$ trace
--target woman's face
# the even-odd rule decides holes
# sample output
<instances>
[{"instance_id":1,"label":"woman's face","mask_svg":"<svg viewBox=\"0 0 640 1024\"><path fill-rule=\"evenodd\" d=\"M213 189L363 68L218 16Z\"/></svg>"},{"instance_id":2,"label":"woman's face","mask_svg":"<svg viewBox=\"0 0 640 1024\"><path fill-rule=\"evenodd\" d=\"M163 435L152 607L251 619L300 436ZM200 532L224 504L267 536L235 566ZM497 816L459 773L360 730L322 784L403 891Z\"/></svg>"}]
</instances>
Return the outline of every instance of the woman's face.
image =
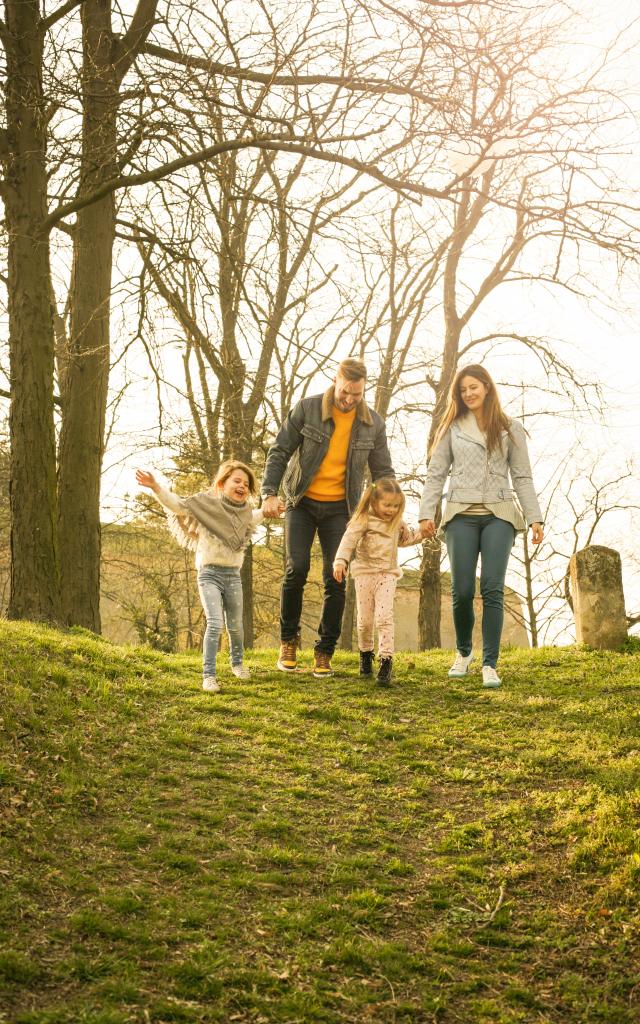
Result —
<instances>
[{"instance_id":1,"label":"woman's face","mask_svg":"<svg viewBox=\"0 0 640 1024\"><path fill-rule=\"evenodd\" d=\"M240 502L244 502L250 494L250 483L247 474L243 471L238 469L233 471L227 478L222 485L222 492L225 496L233 501Z\"/></svg>"},{"instance_id":2,"label":"woman's face","mask_svg":"<svg viewBox=\"0 0 640 1024\"><path fill-rule=\"evenodd\" d=\"M460 382L460 395L463 402L467 408L475 412L481 409L488 393L488 388L483 382L472 376L464 376Z\"/></svg>"}]
</instances>

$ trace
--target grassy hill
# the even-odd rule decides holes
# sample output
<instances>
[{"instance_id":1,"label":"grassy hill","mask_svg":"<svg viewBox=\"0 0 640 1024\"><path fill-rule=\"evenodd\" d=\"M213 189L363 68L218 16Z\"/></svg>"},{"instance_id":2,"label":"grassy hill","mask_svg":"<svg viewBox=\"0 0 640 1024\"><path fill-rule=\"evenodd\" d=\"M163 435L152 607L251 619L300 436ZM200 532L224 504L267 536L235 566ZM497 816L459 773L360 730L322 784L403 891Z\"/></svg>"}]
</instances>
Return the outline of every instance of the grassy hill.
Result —
<instances>
[{"instance_id":1,"label":"grassy hill","mask_svg":"<svg viewBox=\"0 0 640 1024\"><path fill-rule=\"evenodd\" d=\"M199 659L118 647L84 634L0 622L0 806L4 820L0 864L0 1021L23 1024L159 1022L427 1022L497 1024L516 1022L637 1022L640 1018L640 903L640 651L616 655L573 649L505 652L503 690L482 692L477 674L452 686L446 679L447 653L399 657L397 684L385 693L358 679L353 655L338 657L339 676L324 684L305 674L284 678L271 671L272 653L256 654L252 683L243 684L223 672L224 693L212 697L200 691Z\"/></svg>"}]
</instances>

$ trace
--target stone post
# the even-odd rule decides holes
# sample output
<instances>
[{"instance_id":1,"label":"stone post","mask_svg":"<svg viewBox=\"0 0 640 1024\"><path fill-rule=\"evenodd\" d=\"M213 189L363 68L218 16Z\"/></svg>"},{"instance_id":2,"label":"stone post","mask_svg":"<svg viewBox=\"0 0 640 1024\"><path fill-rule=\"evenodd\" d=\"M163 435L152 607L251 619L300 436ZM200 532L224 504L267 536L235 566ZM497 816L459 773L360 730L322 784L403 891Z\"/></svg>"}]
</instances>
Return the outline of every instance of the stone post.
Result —
<instances>
[{"instance_id":1,"label":"stone post","mask_svg":"<svg viewBox=\"0 0 640 1024\"><path fill-rule=\"evenodd\" d=\"M627 624L622 582L621 558L617 551L603 546L593 545L574 553L570 561L571 588L577 641L593 648L619 650L627 637Z\"/></svg>"}]
</instances>

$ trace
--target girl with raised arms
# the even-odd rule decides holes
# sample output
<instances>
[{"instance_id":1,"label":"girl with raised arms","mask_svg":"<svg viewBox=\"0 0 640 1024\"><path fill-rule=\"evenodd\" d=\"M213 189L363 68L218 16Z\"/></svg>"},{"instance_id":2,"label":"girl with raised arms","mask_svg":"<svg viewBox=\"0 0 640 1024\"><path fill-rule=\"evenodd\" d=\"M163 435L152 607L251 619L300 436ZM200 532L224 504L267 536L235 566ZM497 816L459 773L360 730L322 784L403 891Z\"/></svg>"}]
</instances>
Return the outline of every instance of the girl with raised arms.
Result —
<instances>
[{"instance_id":1,"label":"girl with raised arms","mask_svg":"<svg viewBox=\"0 0 640 1024\"><path fill-rule=\"evenodd\" d=\"M244 664L243 615L243 597L240 573L246 547L253 532L263 518L262 511L253 509L249 499L256 494L256 480L252 468L234 459L221 464L210 488L185 499L159 484L151 472L140 470L136 472L136 483L151 490L167 511L168 526L180 545L193 551L198 572L198 588L207 623L203 641L203 689L213 694L221 689L216 672L216 661L220 637L226 621L230 646L231 668L234 675L241 679L249 679L249 670Z\"/></svg>"}]
</instances>

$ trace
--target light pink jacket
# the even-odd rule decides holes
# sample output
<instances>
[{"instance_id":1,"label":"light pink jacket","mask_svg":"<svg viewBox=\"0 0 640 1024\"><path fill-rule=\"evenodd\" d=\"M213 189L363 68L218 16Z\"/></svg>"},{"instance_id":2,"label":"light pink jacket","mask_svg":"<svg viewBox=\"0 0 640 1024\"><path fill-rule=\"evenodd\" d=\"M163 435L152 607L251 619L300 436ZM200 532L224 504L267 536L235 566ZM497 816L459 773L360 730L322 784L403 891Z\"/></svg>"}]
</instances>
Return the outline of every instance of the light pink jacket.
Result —
<instances>
[{"instance_id":1,"label":"light pink jacket","mask_svg":"<svg viewBox=\"0 0 640 1024\"><path fill-rule=\"evenodd\" d=\"M398 577L402 576L402 570L398 565L398 547L410 546L421 541L422 537L419 529L411 530L402 522L393 526L370 513L349 524L340 544L334 560L334 568L339 564L346 566L351 562L350 570L353 577L367 573L391 573Z\"/></svg>"}]
</instances>

